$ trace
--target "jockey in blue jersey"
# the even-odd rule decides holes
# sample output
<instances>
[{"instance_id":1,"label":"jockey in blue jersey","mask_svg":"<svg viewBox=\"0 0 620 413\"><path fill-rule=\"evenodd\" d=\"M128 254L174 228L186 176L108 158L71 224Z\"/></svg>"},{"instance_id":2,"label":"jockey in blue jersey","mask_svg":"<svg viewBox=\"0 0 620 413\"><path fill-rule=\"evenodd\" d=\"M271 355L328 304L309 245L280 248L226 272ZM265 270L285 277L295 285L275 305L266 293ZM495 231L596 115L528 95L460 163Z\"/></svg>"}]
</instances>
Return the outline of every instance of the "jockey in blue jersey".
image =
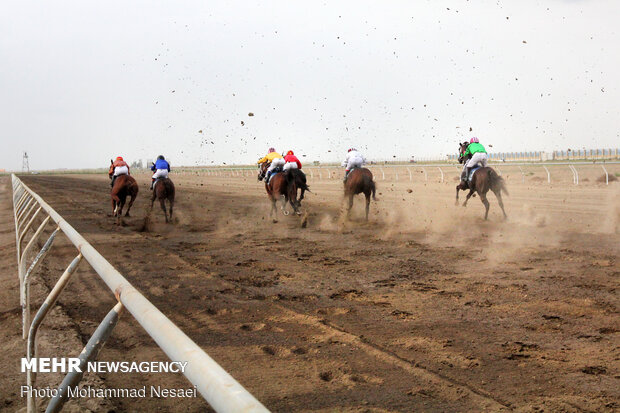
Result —
<instances>
[{"instance_id":1,"label":"jockey in blue jersey","mask_svg":"<svg viewBox=\"0 0 620 413\"><path fill-rule=\"evenodd\" d=\"M151 166L151 170L155 172L152 177L152 181L150 189L153 190L154 184L157 179L163 179L168 178L168 174L170 171L170 165L165 159L163 155L159 155L155 163Z\"/></svg>"}]
</instances>

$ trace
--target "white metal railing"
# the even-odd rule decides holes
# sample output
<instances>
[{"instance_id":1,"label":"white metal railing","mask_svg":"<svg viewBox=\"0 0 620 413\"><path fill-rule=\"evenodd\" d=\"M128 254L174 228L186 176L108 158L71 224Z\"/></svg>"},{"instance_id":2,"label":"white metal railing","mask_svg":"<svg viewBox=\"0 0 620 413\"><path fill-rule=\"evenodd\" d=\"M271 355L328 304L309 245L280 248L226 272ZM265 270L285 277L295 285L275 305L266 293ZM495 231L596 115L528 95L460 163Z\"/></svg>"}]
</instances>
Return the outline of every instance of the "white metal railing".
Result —
<instances>
[{"instance_id":1,"label":"white metal railing","mask_svg":"<svg viewBox=\"0 0 620 413\"><path fill-rule=\"evenodd\" d=\"M114 294L118 302L110 311L91 338L80 358L94 358L114 327L122 308L126 308L171 360L187 362L184 374L216 412L267 412L268 410L138 291L66 221L39 196L30 189L16 176L12 175L14 215L16 230L18 273L20 284L20 299L23 316L23 337L28 338L27 355L28 361L37 355L36 331L83 258L88 263ZM32 275L51 248L58 233L63 233L77 249L76 256L60 278L31 322L30 311L29 282ZM59 389L62 396L50 400L46 412L58 412L67 398L65 390L68 383L77 383L82 377L68 374ZM51 222L55 225L53 232L27 268L27 260L44 230ZM21 251L21 244L41 212L47 215L38 226L25 248ZM36 412L36 399L28 391L27 412ZM37 376L29 370L27 376L28 385L34 386Z\"/></svg>"},{"instance_id":2,"label":"white metal railing","mask_svg":"<svg viewBox=\"0 0 620 413\"><path fill-rule=\"evenodd\" d=\"M489 163L488 165L496 169L499 175L503 175L500 167L517 167L524 183L526 174L521 166L534 167L542 167L546 173L547 179L547 183L551 184L551 174L548 167L555 166L567 166L572 174L573 180L573 184L579 185L579 172L577 167L599 165L603 169L606 178L604 182L609 183L609 174L604 165L616 164L620 164L620 161L608 161L600 162L521 162ZM440 182L445 182L445 176L443 168L447 168L455 166L459 169L459 163L447 163L423 164L418 164L414 163L406 164L371 164L364 166L375 172L379 180L384 180L392 178L397 181L399 180L398 168L403 170L407 173L410 182L414 180L412 170L418 168L424 175L425 182L428 178L427 168L436 168L439 172L439 178ZM198 174L202 173L208 176L251 177L258 169L248 166L242 167L212 168L202 168L197 171L190 172ZM336 171L341 168L332 165L320 166L313 165L304 167L304 171L312 179L322 180L326 177L329 179L335 179L339 175ZM394 169L394 173L390 175L386 175L386 169Z\"/></svg>"}]
</instances>

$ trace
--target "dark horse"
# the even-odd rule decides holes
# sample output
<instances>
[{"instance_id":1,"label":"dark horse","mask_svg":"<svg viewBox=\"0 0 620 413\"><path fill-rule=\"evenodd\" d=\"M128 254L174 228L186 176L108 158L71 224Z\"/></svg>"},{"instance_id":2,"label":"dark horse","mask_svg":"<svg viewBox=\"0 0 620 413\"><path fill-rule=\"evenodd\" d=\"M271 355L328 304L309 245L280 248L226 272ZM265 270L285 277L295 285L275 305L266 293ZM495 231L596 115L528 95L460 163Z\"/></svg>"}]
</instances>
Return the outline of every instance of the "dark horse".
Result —
<instances>
[{"instance_id":1,"label":"dark horse","mask_svg":"<svg viewBox=\"0 0 620 413\"><path fill-rule=\"evenodd\" d=\"M368 219L370 199L371 193L374 200L375 200L376 185L373 179L372 172L366 168L355 168L350 171L344 184L344 189L345 197L348 197L348 206L347 215L349 215L353 204L353 199L356 194L364 193L366 199L365 216L366 222Z\"/></svg>"},{"instance_id":2,"label":"dark horse","mask_svg":"<svg viewBox=\"0 0 620 413\"><path fill-rule=\"evenodd\" d=\"M111 191L111 195L113 211L113 215L120 218L122 215L122 211L126 201L127 196L131 197L125 216L129 217L130 216L129 212L138 194L138 185L134 178L129 175L118 175L115 180ZM109 174L111 180L113 174Z\"/></svg>"},{"instance_id":3,"label":"dark horse","mask_svg":"<svg viewBox=\"0 0 620 413\"><path fill-rule=\"evenodd\" d=\"M300 213L299 209L304 198L305 191L309 191L306 181L306 176L301 170L295 169L290 169L284 172L273 174L269 182L265 181L265 189L272 203L272 208L270 212L270 216L277 212L276 205L277 200L281 198L284 200L281 208L284 214L289 215L285 208L288 201L292 207L294 212L299 215ZM261 164L257 180L261 181L265 178L266 172L270 164L268 163ZM297 199L297 194L299 188L301 191L299 199Z\"/></svg>"},{"instance_id":4,"label":"dark horse","mask_svg":"<svg viewBox=\"0 0 620 413\"><path fill-rule=\"evenodd\" d=\"M491 167L481 167L473 173L471 181L467 181L468 176L456 186L456 205L458 205L458 196L460 190L470 190L463 204L464 208L470 198L476 191L485 207L485 220L487 219L490 205L486 195L489 190L494 193L505 218L507 218L502 200L501 193L503 191L508 195L504 180ZM460 144L459 155L459 163L464 163L468 161L463 155L470 143L465 142Z\"/></svg>"},{"instance_id":5,"label":"dark horse","mask_svg":"<svg viewBox=\"0 0 620 413\"><path fill-rule=\"evenodd\" d=\"M175 197L175 187L172 181L168 177L163 179L158 179L153 188L153 192L151 200L151 205L150 209L152 210L155 200L158 199L160 203L161 207L164 212L165 218L166 223L171 222L172 218L174 201ZM167 199L169 202L169 215L166 209L165 200Z\"/></svg>"}]
</instances>

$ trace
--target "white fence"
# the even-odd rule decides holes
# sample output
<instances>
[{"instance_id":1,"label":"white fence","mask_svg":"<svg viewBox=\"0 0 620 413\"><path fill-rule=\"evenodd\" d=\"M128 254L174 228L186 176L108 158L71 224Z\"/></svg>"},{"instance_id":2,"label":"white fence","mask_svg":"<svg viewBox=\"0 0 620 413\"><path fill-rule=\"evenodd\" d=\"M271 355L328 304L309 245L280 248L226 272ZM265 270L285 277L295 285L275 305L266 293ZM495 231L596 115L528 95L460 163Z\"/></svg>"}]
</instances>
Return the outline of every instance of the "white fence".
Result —
<instances>
[{"instance_id":1,"label":"white fence","mask_svg":"<svg viewBox=\"0 0 620 413\"><path fill-rule=\"evenodd\" d=\"M265 412L269 411L139 292L72 227L41 198L12 174L14 215L16 232L18 274L20 282L20 299L23 316L23 337L27 339L27 357L29 361L37 355L36 333L40 325L82 260L86 260L97 274L114 294L118 302L110 311L97 329L80 355L81 364L95 358L116 324L122 308L126 308L171 360L187 362L184 374L216 412ZM77 249L76 256L59 279L32 321L30 317L30 281L37 267L49 252L58 233L63 233ZM81 380L81 374L69 372L59 387L59 396L51 399L45 412L58 412L67 399L67 387L76 385ZM51 222L55 227L45 244L28 265L28 260L43 232ZM27 412L37 411L36 400L28 391ZM35 385L36 375L28 370L27 383L30 387ZM34 233L22 251L21 246L25 240L29 231Z\"/></svg>"},{"instance_id":2,"label":"white fence","mask_svg":"<svg viewBox=\"0 0 620 413\"><path fill-rule=\"evenodd\" d=\"M414 176L421 175L426 183L431 175L431 181L435 177L441 182L445 182L446 176L450 174L458 176L463 168L461 164L438 164L367 165L377 180L386 181L414 181ZM619 161L610 161L594 163L559 162L539 163L490 163L489 166L493 167L500 175L507 170L517 170L523 183L528 174L533 174L532 169L540 169L548 184L552 183L551 169L555 174L570 173L574 185L579 185L579 171L585 167L594 168L600 168L601 173L605 174L605 183L609 185L609 172L605 165L620 165ZM203 168L180 170L175 173L184 175L189 174L229 177L251 177L257 175L257 168L247 167L219 167L217 168ZM311 166L302 168L309 180L328 180L342 178L344 173L342 168L335 166ZM524 171L523 167L527 167L528 171Z\"/></svg>"}]
</instances>

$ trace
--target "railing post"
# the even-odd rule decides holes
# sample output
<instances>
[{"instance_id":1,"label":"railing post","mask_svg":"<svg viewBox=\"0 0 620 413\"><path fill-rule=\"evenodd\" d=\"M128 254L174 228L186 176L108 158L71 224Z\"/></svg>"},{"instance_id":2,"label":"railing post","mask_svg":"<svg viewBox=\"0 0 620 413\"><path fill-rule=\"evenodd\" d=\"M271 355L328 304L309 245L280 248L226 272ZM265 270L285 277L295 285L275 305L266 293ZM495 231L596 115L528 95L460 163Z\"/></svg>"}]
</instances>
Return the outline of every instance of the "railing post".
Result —
<instances>
[{"instance_id":1,"label":"railing post","mask_svg":"<svg viewBox=\"0 0 620 413\"><path fill-rule=\"evenodd\" d=\"M57 282L36 314L29 328L27 348L27 357L28 361L37 357L38 351L36 336L39 326L55 303L58 297L68 283L70 278L77 268L82 259L81 252L69 265ZM29 369L27 371L27 386L34 387L36 380L36 373ZM29 391L27 400L28 411L36 411L36 398L32 398Z\"/></svg>"},{"instance_id":2,"label":"railing post","mask_svg":"<svg viewBox=\"0 0 620 413\"><path fill-rule=\"evenodd\" d=\"M428 182L428 177L427 172L425 168L426 167L421 167L421 168L423 171L425 178L425 182Z\"/></svg>"},{"instance_id":3,"label":"railing post","mask_svg":"<svg viewBox=\"0 0 620 413\"><path fill-rule=\"evenodd\" d=\"M31 212L36 208L38 204L35 201L21 217L18 222L19 227L21 228L21 227L27 219Z\"/></svg>"},{"instance_id":4,"label":"railing post","mask_svg":"<svg viewBox=\"0 0 620 413\"><path fill-rule=\"evenodd\" d=\"M519 164L518 167L522 175L522 182L524 185L525 181L525 174L523 170Z\"/></svg>"},{"instance_id":5,"label":"railing post","mask_svg":"<svg viewBox=\"0 0 620 413\"><path fill-rule=\"evenodd\" d=\"M57 234L61 229L57 227L48 239L41 250L34 259L24 276L22 287L24 300L22 304L23 316L23 339L26 339L28 334L30 323L30 303L29 286L30 276L44 258L51 247Z\"/></svg>"},{"instance_id":6,"label":"railing post","mask_svg":"<svg viewBox=\"0 0 620 413\"><path fill-rule=\"evenodd\" d=\"M40 212L42 208L40 205L39 207L35 213L31 218L24 228L21 232L18 232L18 239L16 247L18 260L19 260L21 248L21 244L25 235L29 229Z\"/></svg>"},{"instance_id":7,"label":"railing post","mask_svg":"<svg viewBox=\"0 0 620 413\"><path fill-rule=\"evenodd\" d=\"M17 223L19 224L23 215L30 205L34 200L34 198L30 197L30 199L24 204L26 205L22 205L23 207L19 212L17 216Z\"/></svg>"},{"instance_id":8,"label":"railing post","mask_svg":"<svg viewBox=\"0 0 620 413\"><path fill-rule=\"evenodd\" d=\"M407 170L409 174L409 178L411 182L412 180L412 173L409 167L407 167L406 170Z\"/></svg>"},{"instance_id":9,"label":"railing post","mask_svg":"<svg viewBox=\"0 0 620 413\"><path fill-rule=\"evenodd\" d=\"M50 400L45 413L54 413L60 411L65 402L68 400L68 388L78 384L87 368L87 363L95 359L106 342L117 323L123 306L119 301L106 316L97 328L81 353L79 357L79 371L74 371L70 372L66 375L58 389L58 394Z\"/></svg>"},{"instance_id":10,"label":"railing post","mask_svg":"<svg viewBox=\"0 0 620 413\"><path fill-rule=\"evenodd\" d=\"M383 168L379 167L381 168L379 168L382 174L382 180L385 180L385 174Z\"/></svg>"},{"instance_id":11,"label":"railing post","mask_svg":"<svg viewBox=\"0 0 620 413\"><path fill-rule=\"evenodd\" d=\"M609 179L609 175L607 170L606 170L605 166L601 164L600 166L601 166L605 173L606 181L606 185L608 185Z\"/></svg>"},{"instance_id":12,"label":"railing post","mask_svg":"<svg viewBox=\"0 0 620 413\"><path fill-rule=\"evenodd\" d=\"M441 174L441 183L445 182L444 181L444 174L441 168L442 167L437 167L439 170Z\"/></svg>"},{"instance_id":13,"label":"railing post","mask_svg":"<svg viewBox=\"0 0 620 413\"><path fill-rule=\"evenodd\" d=\"M547 173L547 180L549 184L551 183L550 174L549 170L548 169L545 165L542 165L542 166L545 170Z\"/></svg>"}]
</instances>

